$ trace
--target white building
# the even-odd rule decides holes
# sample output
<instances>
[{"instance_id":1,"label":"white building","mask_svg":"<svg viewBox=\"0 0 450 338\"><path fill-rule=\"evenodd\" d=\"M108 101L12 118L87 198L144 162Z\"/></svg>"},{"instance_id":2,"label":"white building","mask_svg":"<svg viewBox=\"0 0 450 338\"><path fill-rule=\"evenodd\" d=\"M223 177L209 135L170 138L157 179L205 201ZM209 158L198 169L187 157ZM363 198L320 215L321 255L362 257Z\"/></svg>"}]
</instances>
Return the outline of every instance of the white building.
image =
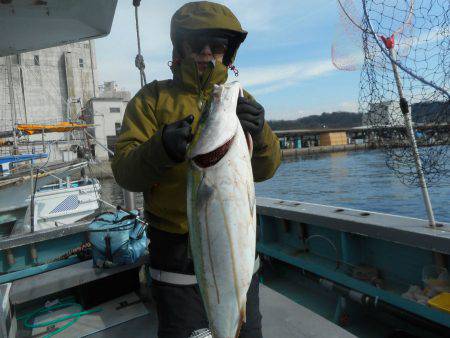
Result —
<instances>
[{"instance_id":1,"label":"white building","mask_svg":"<svg viewBox=\"0 0 450 338\"><path fill-rule=\"evenodd\" d=\"M369 111L363 115L362 122L363 126L367 126L371 127L374 126L378 127L385 126L404 126L404 118L398 101L387 101L374 104L375 103L370 104Z\"/></svg>"},{"instance_id":2,"label":"white building","mask_svg":"<svg viewBox=\"0 0 450 338\"><path fill-rule=\"evenodd\" d=\"M80 116L82 107L93 97L98 95L95 54L93 42L87 41L55 47L0 58L0 132L12 131L17 124L52 124L64 121L76 121ZM45 141L52 141L51 145L47 145L47 149L54 148L51 155L51 160L69 160L77 154L70 155L70 146L74 137L71 133L54 133L45 135ZM27 138L20 138L19 152L28 152L31 144L36 152L42 151L42 135L34 135ZM0 153L6 153L10 150L2 147Z\"/></svg>"},{"instance_id":3,"label":"white building","mask_svg":"<svg viewBox=\"0 0 450 338\"><path fill-rule=\"evenodd\" d=\"M88 102L86 113L89 123L94 124L94 128L89 132L95 137L96 141L114 151L117 135L119 134L123 118L126 107L131 95L128 91L119 91L115 82L105 82L103 86L101 86L102 90L99 97L93 98ZM101 160L108 160L111 156L106 150L94 142L93 145L93 152L96 159Z\"/></svg>"}]
</instances>

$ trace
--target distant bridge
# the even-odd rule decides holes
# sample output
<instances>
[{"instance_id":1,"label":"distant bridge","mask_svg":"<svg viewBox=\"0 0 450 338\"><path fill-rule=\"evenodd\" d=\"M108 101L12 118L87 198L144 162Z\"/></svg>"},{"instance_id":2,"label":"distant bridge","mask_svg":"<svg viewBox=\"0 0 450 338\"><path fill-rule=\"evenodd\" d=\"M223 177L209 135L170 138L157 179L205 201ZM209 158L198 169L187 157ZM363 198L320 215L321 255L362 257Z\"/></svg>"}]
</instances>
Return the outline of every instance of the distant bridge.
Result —
<instances>
[{"instance_id":1,"label":"distant bridge","mask_svg":"<svg viewBox=\"0 0 450 338\"><path fill-rule=\"evenodd\" d=\"M401 130L405 128L405 127L401 125L395 126L362 126L347 128L327 128L305 129L279 130L274 130L274 133L279 137L292 137L306 135L319 135L325 133L331 133L346 132L347 134L366 133L370 131L377 132L384 130ZM429 130L444 131L450 132L450 123L444 123L440 124L415 124L413 129L422 131Z\"/></svg>"},{"instance_id":2,"label":"distant bridge","mask_svg":"<svg viewBox=\"0 0 450 338\"><path fill-rule=\"evenodd\" d=\"M280 140L280 145L282 149L293 149L308 148L322 146L336 146L373 144L379 137L383 138L382 134L386 132L395 138L400 139L405 138L401 135L406 135L405 127L401 125L395 126L361 126L349 128L330 128L308 129L278 130L274 131ZM446 139L450 140L450 123L444 123L442 124L416 124L414 128L416 132L420 132L431 137L444 135L441 139Z\"/></svg>"}]
</instances>

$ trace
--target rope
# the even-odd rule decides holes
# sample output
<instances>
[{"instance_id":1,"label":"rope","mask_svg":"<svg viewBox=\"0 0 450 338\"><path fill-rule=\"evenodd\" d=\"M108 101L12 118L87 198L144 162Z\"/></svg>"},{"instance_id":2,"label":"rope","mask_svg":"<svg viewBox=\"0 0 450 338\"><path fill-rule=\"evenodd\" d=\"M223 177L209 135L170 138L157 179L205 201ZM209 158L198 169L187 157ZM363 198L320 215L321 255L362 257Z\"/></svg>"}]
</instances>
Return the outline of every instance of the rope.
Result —
<instances>
[{"instance_id":1,"label":"rope","mask_svg":"<svg viewBox=\"0 0 450 338\"><path fill-rule=\"evenodd\" d=\"M61 255L46 262L45 264L49 264L57 261L64 260L74 255L77 255L82 253L86 251L90 248L91 248L91 244L90 242L87 242L83 243L79 246L75 248L71 249L62 255Z\"/></svg>"},{"instance_id":2,"label":"rope","mask_svg":"<svg viewBox=\"0 0 450 338\"><path fill-rule=\"evenodd\" d=\"M94 136L85 130L83 130L85 134L91 138L94 142L106 151L113 156L115 155L113 151L108 148L96 139L95 136Z\"/></svg>"},{"instance_id":3,"label":"rope","mask_svg":"<svg viewBox=\"0 0 450 338\"><path fill-rule=\"evenodd\" d=\"M43 338L51 337L63 331L73 325L82 316L102 311L102 308L99 308L85 311L81 305L75 302L71 299L66 299L68 300L59 301L55 304L47 307L45 306L18 318L19 321L23 321L24 326L29 329L52 326L59 323L73 319L56 330L48 334ZM75 313L68 315L52 320L45 322L40 322L35 324L30 322L35 321L35 318L41 315L61 309L65 308L75 306L79 307L80 312Z\"/></svg>"},{"instance_id":4,"label":"rope","mask_svg":"<svg viewBox=\"0 0 450 338\"><path fill-rule=\"evenodd\" d=\"M135 21L137 40L138 49L138 53L136 56L135 61L135 65L138 69L140 73L140 79L141 87L142 87L147 84L146 80L144 59L141 53L140 33L138 16L138 8L140 4L140 0L133 0L133 5L135 8Z\"/></svg>"}]
</instances>

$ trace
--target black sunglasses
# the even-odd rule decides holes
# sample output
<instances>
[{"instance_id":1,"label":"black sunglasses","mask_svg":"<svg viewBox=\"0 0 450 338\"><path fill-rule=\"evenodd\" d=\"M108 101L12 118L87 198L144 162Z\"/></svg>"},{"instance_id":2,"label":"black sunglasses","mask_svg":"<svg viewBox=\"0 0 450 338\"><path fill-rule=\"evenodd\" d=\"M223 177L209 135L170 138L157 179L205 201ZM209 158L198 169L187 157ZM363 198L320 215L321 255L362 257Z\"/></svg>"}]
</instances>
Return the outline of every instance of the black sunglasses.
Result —
<instances>
[{"instance_id":1,"label":"black sunglasses","mask_svg":"<svg viewBox=\"0 0 450 338\"><path fill-rule=\"evenodd\" d=\"M191 36L186 38L187 43L193 52L199 54L204 48L207 44L210 47L212 54L223 54L227 51L228 45L228 39L223 37L203 36L195 35L197 36Z\"/></svg>"}]
</instances>

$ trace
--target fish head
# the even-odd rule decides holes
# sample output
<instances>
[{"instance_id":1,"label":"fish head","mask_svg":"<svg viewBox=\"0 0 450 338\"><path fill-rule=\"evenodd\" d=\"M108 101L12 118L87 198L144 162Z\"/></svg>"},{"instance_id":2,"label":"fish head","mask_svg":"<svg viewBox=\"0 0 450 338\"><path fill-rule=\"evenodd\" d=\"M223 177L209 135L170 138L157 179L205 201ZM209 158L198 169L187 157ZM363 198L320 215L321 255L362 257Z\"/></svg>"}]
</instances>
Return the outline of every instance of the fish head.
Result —
<instances>
[{"instance_id":1,"label":"fish head","mask_svg":"<svg viewBox=\"0 0 450 338\"><path fill-rule=\"evenodd\" d=\"M188 150L188 158L198 166L204 168L209 167L217 163L227 152L231 145L240 125L239 119L236 114L237 101L239 96L242 92L242 88L239 82L234 82L221 85L215 85L210 99L205 106L200 119L198 126Z\"/></svg>"}]
</instances>

